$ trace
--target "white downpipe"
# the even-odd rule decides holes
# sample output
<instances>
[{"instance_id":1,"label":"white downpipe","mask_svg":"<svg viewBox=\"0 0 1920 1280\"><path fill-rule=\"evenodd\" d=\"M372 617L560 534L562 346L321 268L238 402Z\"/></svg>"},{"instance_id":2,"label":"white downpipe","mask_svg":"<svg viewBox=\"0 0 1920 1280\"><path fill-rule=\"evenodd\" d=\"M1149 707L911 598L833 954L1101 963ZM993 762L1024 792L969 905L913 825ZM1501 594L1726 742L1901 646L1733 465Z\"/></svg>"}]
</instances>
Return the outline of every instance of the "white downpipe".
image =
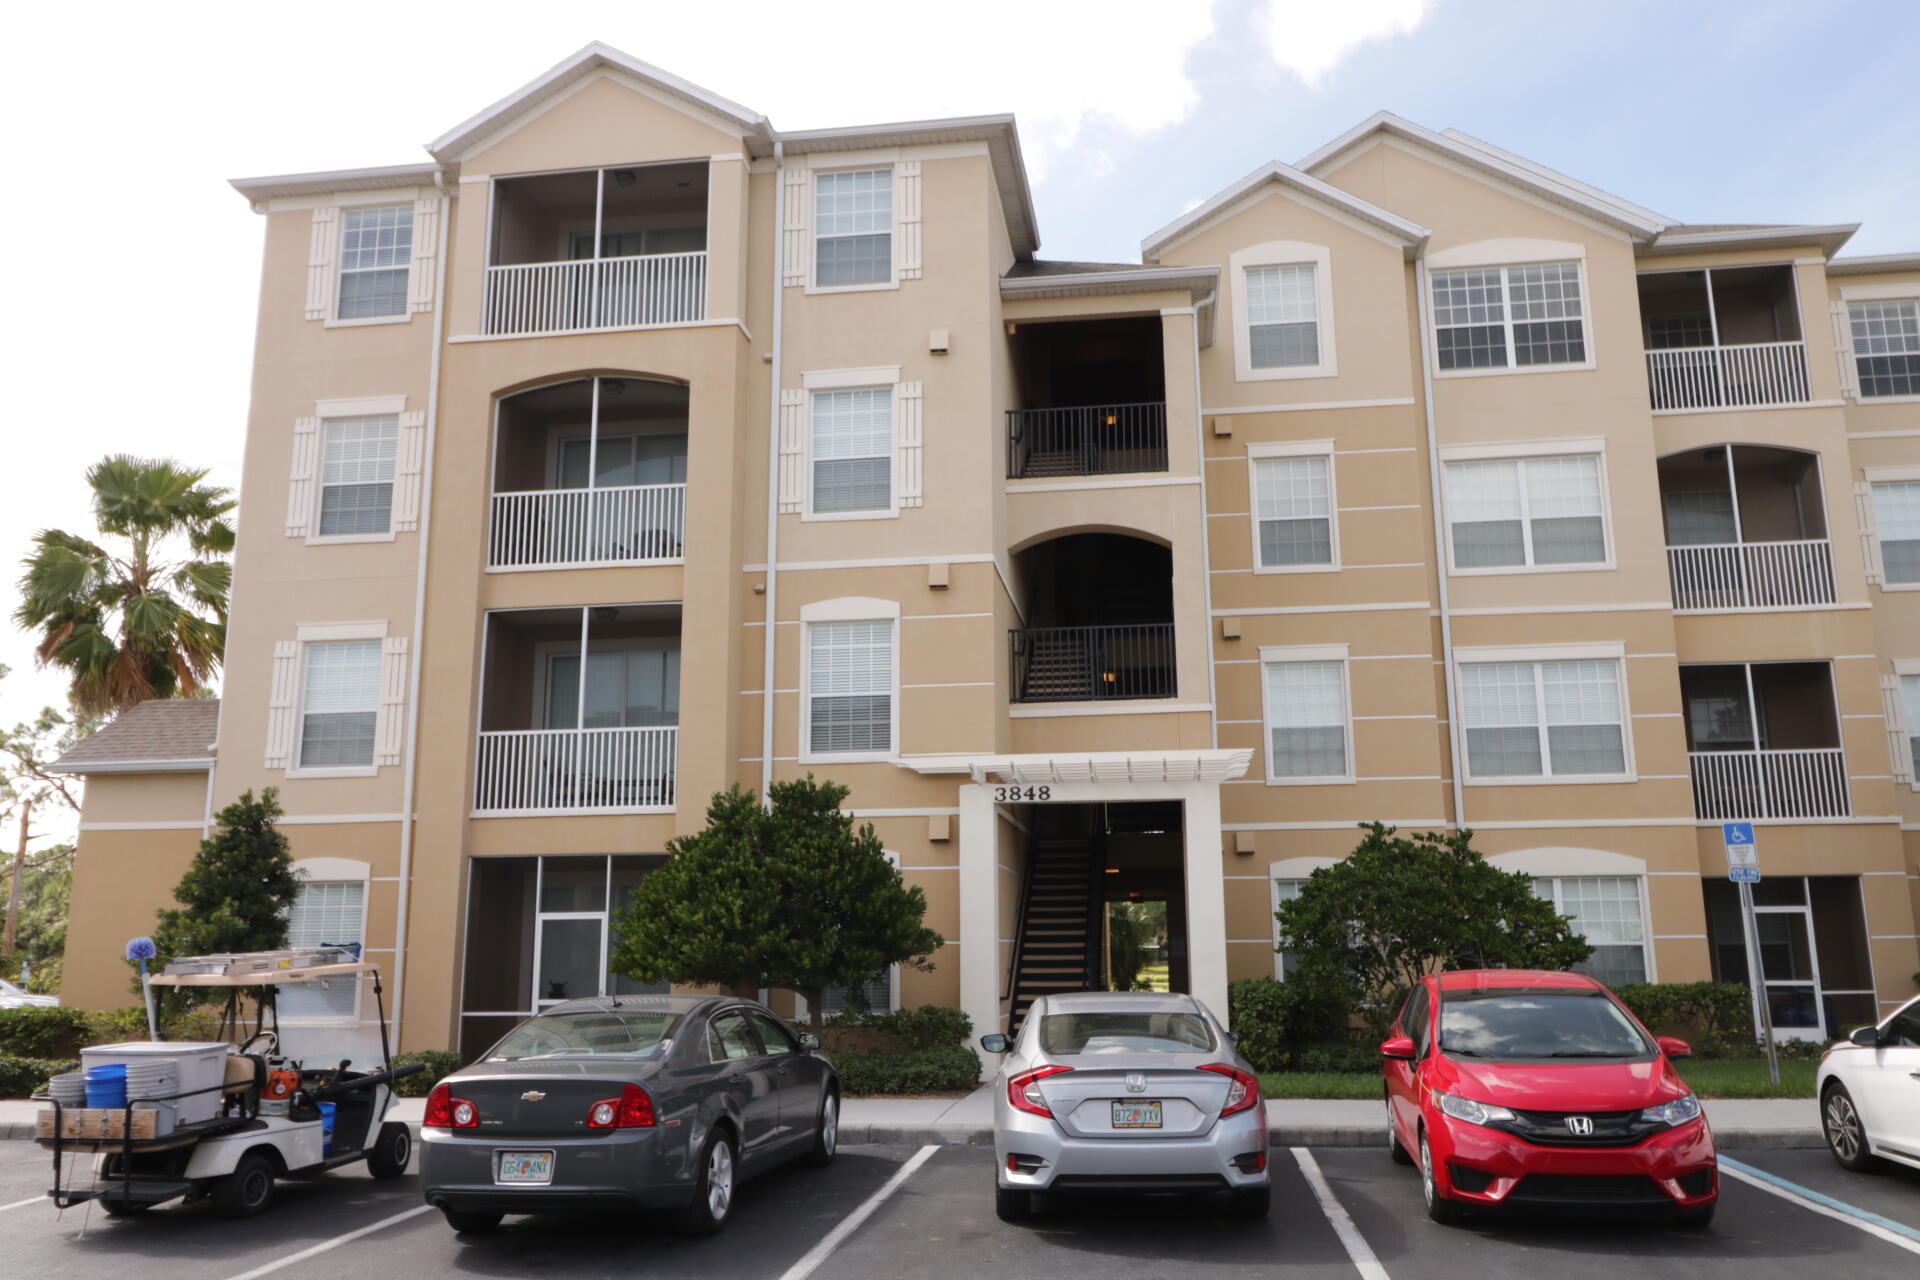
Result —
<instances>
[{"instance_id":1,"label":"white downpipe","mask_svg":"<svg viewBox=\"0 0 1920 1280\"><path fill-rule=\"evenodd\" d=\"M1201 308L1216 305L1217 289L1193 306L1190 321L1193 350L1193 381L1199 498L1201 517L1200 547L1202 556L1203 608L1205 639L1203 651L1206 658L1211 748L1219 749L1217 683L1215 656L1215 626L1211 604L1211 579L1210 540L1207 529L1206 442L1201 386L1200 351L1198 336Z\"/></svg>"},{"instance_id":2,"label":"white downpipe","mask_svg":"<svg viewBox=\"0 0 1920 1280\"><path fill-rule=\"evenodd\" d=\"M1465 730L1461 717L1461 707L1452 638L1442 471L1438 450L1431 354L1434 342L1430 304L1430 278L1424 256L1416 261L1417 303L1420 315L1421 347L1420 359L1436 559L1437 600L1441 630L1442 658L1448 706L1445 710L1447 723L1455 830L1466 828L1461 740Z\"/></svg>"},{"instance_id":3,"label":"white downpipe","mask_svg":"<svg viewBox=\"0 0 1920 1280\"><path fill-rule=\"evenodd\" d=\"M766 570L763 638L762 727L760 796L763 807L772 807L769 792L773 776L775 663L778 619L777 602L780 440L780 406L784 296L785 189L783 143L776 138L773 144L772 230L773 234L771 318L771 350L765 564Z\"/></svg>"}]
</instances>

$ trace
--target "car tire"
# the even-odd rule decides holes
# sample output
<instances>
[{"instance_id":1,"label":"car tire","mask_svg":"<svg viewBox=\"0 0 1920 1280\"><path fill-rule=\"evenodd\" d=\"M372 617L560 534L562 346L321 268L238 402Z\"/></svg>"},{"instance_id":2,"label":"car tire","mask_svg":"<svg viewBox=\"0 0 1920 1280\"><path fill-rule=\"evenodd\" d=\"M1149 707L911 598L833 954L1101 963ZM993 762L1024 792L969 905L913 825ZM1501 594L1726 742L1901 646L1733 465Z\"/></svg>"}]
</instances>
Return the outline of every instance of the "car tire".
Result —
<instances>
[{"instance_id":1,"label":"car tire","mask_svg":"<svg viewBox=\"0 0 1920 1280\"><path fill-rule=\"evenodd\" d=\"M1875 1171L1880 1165L1878 1158L1873 1155L1866 1132L1850 1093L1843 1084L1832 1082L1822 1094L1820 1107L1823 1135L1830 1154L1842 1167L1855 1172Z\"/></svg>"},{"instance_id":2,"label":"car tire","mask_svg":"<svg viewBox=\"0 0 1920 1280\"><path fill-rule=\"evenodd\" d=\"M1424 1129L1419 1133L1419 1159L1422 1181L1422 1192L1428 1217L1437 1224L1450 1225L1458 1223L1464 1216L1460 1207L1441 1193L1437 1185L1437 1176L1434 1170L1432 1153Z\"/></svg>"},{"instance_id":3,"label":"car tire","mask_svg":"<svg viewBox=\"0 0 1920 1280\"><path fill-rule=\"evenodd\" d=\"M716 1127L702 1149L696 1168L693 1191L690 1202L678 1211L675 1221L676 1230L681 1234L691 1236L710 1236L718 1233L729 1218L737 1180L736 1150L730 1131L723 1127Z\"/></svg>"},{"instance_id":4,"label":"car tire","mask_svg":"<svg viewBox=\"0 0 1920 1280\"><path fill-rule=\"evenodd\" d=\"M1026 1222L1033 1216L1033 1200L1031 1192L1023 1189L995 1187L995 1215L1003 1222L1015 1224Z\"/></svg>"},{"instance_id":5,"label":"car tire","mask_svg":"<svg viewBox=\"0 0 1920 1280\"><path fill-rule=\"evenodd\" d=\"M1269 1215L1271 1200L1271 1186L1235 1189L1229 1193L1228 1213L1233 1219L1250 1220L1264 1219Z\"/></svg>"},{"instance_id":6,"label":"car tire","mask_svg":"<svg viewBox=\"0 0 1920 1280\"><path fill-rule=\"evenodd\" d=\"M1387 1120L1386 1129L1389 1142L1390 1156L1394 1163L1403 1166L1411 1166L1415 1164L1414 1157L1409 1154L1399 1139L1393 1119L1390 1097L1387 1101Z\"/></svg>"},{"instance_id":7,"label":"car tire","mask_svg":"<svg viewBox=\"0 0 1920 1280\"><path fill-rule=\"evenodd\" d=\"M216 1212L229 1219L241 1219L256 1215L270 1206L274 1196L276 1172L273 1160L262 1151L256 1150L243 1154L232 1172L213 1181L210 1191L210 1199Z\"/></svg>"},{"instance_id":8,"label":"car tire","mask_svg":"<svg viewBox=\"0 0 1920 1280\"><path fill-rule=\"evenodd\" d=\"M1699 1209L1682 1212L1676 1215L1675 1224L1684 1229L1696 1230L1708 1228L1714 1220L1717 1204L1712 1204Z\"/></svg>"},{"instance_id":9,"label":"car tire","mask_svg":"<svg viewBox=\"0 0 1920 1280\"><path fill-rule=\"evenodd\" d=\"M443 1214L449 1227L457 1233L478 1235L493 1232L501 1223L505 1214L500 1212L484 1211L467 1211L443 1207Z\"/></svg>"},{"instance_id":10,"label":"car tire","mask_svg":"<svg viewBox=\"0 0 1920 1280\"><path fill-rule=\"evenodd\" d=\"M839 1100L835 1092L830 1087L823 1095L817 1119L814 1140L809 1149L802 1158L802 1163L808 1167L821 1168L831 1164L837 1151Z\"/></svg>"},{"instance_id":11,"label":"car tire","mask_svg":"<svg viewBox=\"0 0 1920 1280\"><path fill-rule=\"evenodd\" d=\"M370 1176L379 1180L398 1178L406 1173L412 1154L412 1134L408 1125L398 1122L388 1122L381 1127L373 1147L367 1154L367 1164Z\"/></svg>"}]
</instances>

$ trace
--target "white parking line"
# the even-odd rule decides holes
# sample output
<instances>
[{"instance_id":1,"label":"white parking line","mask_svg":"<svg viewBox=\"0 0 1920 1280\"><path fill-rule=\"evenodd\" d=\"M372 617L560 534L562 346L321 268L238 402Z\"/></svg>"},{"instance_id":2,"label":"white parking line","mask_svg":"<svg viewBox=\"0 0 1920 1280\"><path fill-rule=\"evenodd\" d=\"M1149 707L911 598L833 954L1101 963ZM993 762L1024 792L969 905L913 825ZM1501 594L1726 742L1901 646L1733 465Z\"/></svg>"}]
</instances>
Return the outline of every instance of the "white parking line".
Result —
<instances>
[{"instance_id":1,"label":"white parking line","mask_svg":"<svg viewBox=\"0 0 1920 1280\"><path fill-rule=\"evenodd\" d=\"M1723 1155L1718 1159L1721 1173L1814 1212L1845 1223L1912 1253L1920 1254L1920 1233L1914 1229L1791 1182L1774 1174L1730 1159Z\"/></svg>"},{"instance_id":2,"label":"white parking line","mask_svg":"<svg viewBox=\"0 0 1920 1280\"><path fill-rule=\"evenodd\" d=\"M229 1280L252 1280L336 1248L433 1210L433 1206L424 1204L262 1265L229 1278Z\"/></svg>"},{"instance_id":3,"label":"white parking line","mask_svg":"<svg viewBox=\"0 0 1920 1280\"><path fill-rule=\"evenodd\" d=\"M898 1190L901 1185L939 1149L935 1144L923 1147L897 1170L889 1180L863 1202L782 1275L781 1280L805 1280L834 1252L841 1243ZM245 1276L233 1280L248 1280Z\"/></svg>"},{"instance_id":4,"label":"white parking line","mask_svg":"<svg viewBox=\"0 0 1920 1280\"><path fill-rule=\"evenodd\" d=\"M52 1203L46 1196L39 1196L3 1205L0 1205L0 1212L23 1207L34 1204Z\"/></svg>"},{"instance_id":5,"label":"white parking line","mask_svg":"<svg viewBox=\"0 0 1920 1280\"><path fill-rule=\"evenodd\" d=\"M1331 1189L1310 1151L1303 1147L1293 1147L1291 1151L1324 1213L1363 1280L1389 1280L1388 1274Z\"/></svg>"}]
</instances>

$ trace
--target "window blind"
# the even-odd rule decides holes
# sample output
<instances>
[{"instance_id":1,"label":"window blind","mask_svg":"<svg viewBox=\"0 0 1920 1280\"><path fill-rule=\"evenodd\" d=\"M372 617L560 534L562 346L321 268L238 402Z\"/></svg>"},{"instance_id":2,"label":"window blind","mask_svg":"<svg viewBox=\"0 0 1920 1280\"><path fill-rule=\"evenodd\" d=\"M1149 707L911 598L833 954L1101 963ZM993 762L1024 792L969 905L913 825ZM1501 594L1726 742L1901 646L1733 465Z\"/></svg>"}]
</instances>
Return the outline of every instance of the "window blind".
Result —
<instances>
[{"instance_id":1,"label":"window blind","mask_svg":"<svg viewBox=\"0 0 1920 1280\"><path fill-rule=\"evenodd\" d=\"M814 391L812 398L811 445L814 513L831 513L889 510L892 502L892 388L882 387Z\"/></svg>"},{"instance_id":2,"label":"window blind","mask_svg":"<svg viewBox=\"0 0 1920 1280\"><path fill-rule=\"evenodd\" d=\"M1920 395L1920 299L1850 303L1848 317L1861 398Z\"/></svg>"},{"instance_id":3,"label":"window blind","mask_svg":"<svg viewBox=\"0 0 1920 1280\"><path fill-rule=\"evenodd\" d=\"M362 417L338 418L325 421L320 474L319 536L329 536L385 534L391 530L398 422L397 414Z\"/></svg>"},{"instance_id":4,"label":"window blind","mask_svg":"<svg viewBox=\"0 0 1920 1280\"><path fill-rule=\"evenodd\" d=\"M1920 481L1874 482L1871 487L1875 524L1877 529L1884 584L1920 583Z\"/></svg>"},{"instance_id":5,"label":"window blind","mask_svg":"<svg viewBox=\"0 0 1920 1280\"><path fill-rule=\"evenodd\" d=\"M816 261L815 285L830 286L889 282L892 278L892 169L815 174L814 224Z\"/></svg>"},{"instance_id":6,"label":"window blind","mask_svg":"<svg viewBox=\"0 0 1920 1280\"><path fill-rule=\"evenodd\" d=\"M1580 363L1586 359L1582 290L1576 261L1520 266L1459 269L1433 272L1431 282L1438 365L1443 370Z\"/></svg>"},{"instance_id":7,"label":"window blind","mask_svg":"<svg viewBox=\"0 0 1920 1280\"><path fill-rule=\"evenodd\" d=\"M408 307L408 280L413 244L414 209L410 206L389 206L380 208L343 210L341 231L338 318L347 319L406 314Z\"/></svg>"},{"instance_id":8,"label":"window blind","mask_svg":"<svg viewBox=\"0 0 1920 1280\"><path fill-rule=\"evenodd\" d=\"M1267 716L1270 746L1269 774L1276 777L1343 777L1349 772L1347 756L1347 712L1342 663L1326 662L1280 662L1266 664Z\"/></svg>"},{"instance_id":9,"label":"window blind","mask_svg":"<svg viewBox=\"0 0 1920 1280\"><path fill-rule=\"evenodd\" d=\"M313 642L306 645L306 668L303 689L299 762L301 768L353 767L373 765L380 692L381 641L367 640Z\"/></svg>"},{"instance_id":10,"label":"window blind","mask_svg":"<svg viewBox=\"0 0 1920 1280\"><path fill-rule=\"evenodd\" d=\"M1455 569L1602 562L1606 556L1599 456L1593 454L1531 458L1459 461L1446 464L1445 483Z\"/></svg>"},{"instance_id":11,"label":"window blind","mask_svg":"<svg viewBox=\"0 0 1920 1280\"><path fill-rule=\"evenodd\" d=\"M889 621L849 621L812 624L809 630L809 741L812 752L876 752L891 750L891 711L893 691L893 624Z\"/></svg>"},{"instance_id":12,"label":"window blind","mask_svg":"<svg viewBox=\"0 0 1920 1280\"><path fill-rule=\"evenodd\" d=\"M1317 268L1313 263L1251 267L1245 271L1247 320L1249 327L1249 361L1254 368L1263 368L1317 365L1320 360L1318 335Z\"/></svg>"},{"instance_id":13,"label":"window blind","mask_svg":"<svg viewBox=\"0 0 1920 1280\"><path fill-rule=\"evenodd\" d=\"M1571 918L1576 932L1594 947L1593 955L1573 968L1611 987L1647 981L1646 946L1639 879L1635 877L1562 877L1534 879L1534 894L1553 903L1557 912Z\"/></svg>"},{"instance_id":14,"label":"window blind","mask_svg":"<svg viewBox=\"0 0 1920 1280\"><path fill-rule=\"evenodd\" d=\"M1252 461L1261 567L1332 564L1331 459L1323 456L1260 458Z\"/></svg>"},{"instance_id":15,"label":"window blind","mask_svg":"<svg viewBox=\"0 0 1920 1280\"><path fill-rule=\"evenodd\" d=\"M1625 773L1624 729L1619 686L1619 662L1611 659L1536 663L1469 663L1459 669L1470 773L1477 777L1610 775Z\"/></svg>"},{"instance_id":16,"label":"window blind","mask_svg":"<svg viewBox=\"0 0 1920 1280\"><path fill-rule=\"evenodd\" d=\"M366 882L357 881L311 881L303 884L288 916L288 947L308 948L331 944L362 943ZM318 982L280 986L277 996L278 1013L286 1020L352 1019L356 1013L357 977L333 978L324 989Z\"/></svg>"}]
</instances>

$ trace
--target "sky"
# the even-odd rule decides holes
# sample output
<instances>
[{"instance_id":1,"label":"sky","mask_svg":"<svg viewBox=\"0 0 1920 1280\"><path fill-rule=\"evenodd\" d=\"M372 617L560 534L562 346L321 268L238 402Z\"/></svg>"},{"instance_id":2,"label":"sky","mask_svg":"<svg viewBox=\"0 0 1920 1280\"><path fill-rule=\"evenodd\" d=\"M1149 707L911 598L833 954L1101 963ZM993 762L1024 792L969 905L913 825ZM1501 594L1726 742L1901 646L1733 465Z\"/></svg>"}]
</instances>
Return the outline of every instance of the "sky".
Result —
<instances>
[{"instance_id":1,"label":"sky","mask_svg":"<svg viewBox=\"0 0 1920 1280\"><path fill-rule=\"evenodd\" d=\"M0 471L0 604L9 618L18 601L13 564L45 526L91 530L84 470L108 452L174 456L238 486L263 226L227 178L423 161L423 144L597 38L797 129L996 112L1015 112L1035 193L1044 257L1137 262L1141 238L1270 160L1294 161L1383 108L1435 129L1458 128L1684 222L1862 222L1846 254L1920 250L1920 5L1908 0L1395 0L971 0L962 6L742 0L703 5L577 0L558 9L522 3L332 5L99 3L16 7L0 23L0 101L7 111L11 201L0 202L0 234L14 247L4 294L15 305L4 352L14 398ZM0 618L0 724L11 725L64 698L64 680L33 669L32 642Z\"/></svg>"}]
</instances>

